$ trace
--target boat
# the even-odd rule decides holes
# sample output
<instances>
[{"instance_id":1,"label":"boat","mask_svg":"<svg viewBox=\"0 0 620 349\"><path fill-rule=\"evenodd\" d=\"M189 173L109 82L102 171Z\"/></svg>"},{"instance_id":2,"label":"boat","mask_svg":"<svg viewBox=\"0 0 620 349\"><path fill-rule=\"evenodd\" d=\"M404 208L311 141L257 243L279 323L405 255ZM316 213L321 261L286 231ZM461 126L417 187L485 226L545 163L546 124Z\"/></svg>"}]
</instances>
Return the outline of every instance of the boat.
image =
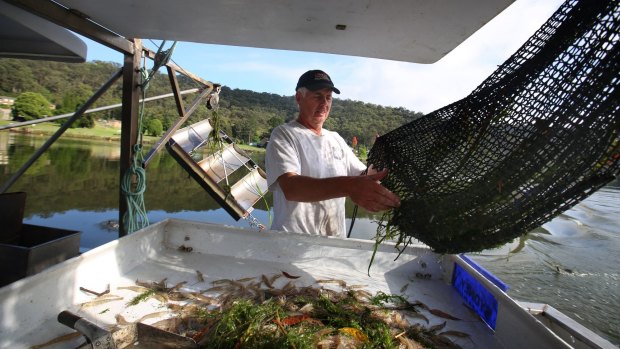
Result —
<instances>
[{"instance_id":1,"label":"boat","mask_svg":"<svg viewBox=\"0 0 620 349\"><path fill-rule=\"evenodd\" d=\"M502 286L477 265L458 255L436 255L424 245L411 245L401 253L390 244L380 245L369 269L369 265L375 246L372 240L344 239L270 231L256 231L206 223L169 219L84 253L36 274L10 284L0 289L0 307L2 318L0 329L0 348L25 348L43 343L73 331L56 320L59 313L68 310L87 318L104 328L116 324L115 315L121 314L130 322L152 313L161 312L161 303L153 299L133 307L126 305L137 293L124 287L135 285L136 280L159 282L164 279L171 285L185 282L183 289L189 292L208 289L214 280L259 277L284 272L297 278L294 283L299 287L316 285L317 280L341 280L350 285L362 285L367 291L401 295L407 298L424 303L430 309L438 309L457 320L425 313L431 327L446 322L445 330L466 333L469 337L454 339L455 343L464 348L614 348L609 343L547 305L520 303L512 299L502 290ZM495 320L489 325L467 305L457 289L464 282L465 296L479 306L491 306L478 299L486 290L497 303ZM118 298L114 301L87 307L83 306L105 290ZM49 348L76 348L85 338L75 339ZM472 280L459 280L457 269L471 276ZM204 279L199 280L196 271L200 271Z\"/></svg>"},{"instance_id":2,"label":"boat","mask_svg":"<svg viewBox=\"0 0 620 349\"><path fill-rule=\"evenodd\" d=\"M370 292L400 295L410 300L425 304L424 319L410 319L440 326L447 332L465 334L451 339L462 348L616 348L612 344L548 305L519 302L506 295L506 285L464 255L434 254L427 246L413 244L400 251L390 242L376 246L373 241L324 237L274 231L254 231L214 224L168 219L127 234L122 223L119 239L73 257L0 288L0 348L19 348L36 347L73 331L57 320L67 310L101 328L109 328L118 322L117 314L130 321L136 321L161 310L161 304L151 299L129 308L126 303L136 294L129 288L139 280L177 285L187 292L201 292L220 279L236 280L277 274L289 275L297 287L315 286L322 280L338 280L347 285L361 285ZM425 63L437 61L507 6L512 1L437 2L426 4L404 0L381 2L314 2L294 1L286 6L271 0L204 3L192 0L181 6L162 0L146 2L61 0L57 1L3 0L2 4L20 9L91 38L125 54L125 66L97 94L101 94L122 75L124 91L121 150L121 173L131 167L131 150L137 141L137 68L142 54L155 59L157 54L142 47L140 40L126 38L151 38L343 54ZM180 120L166 134L154 151L171 139L188 114L179 106ZM74 348L85 341L82 335L45 347L54 348ZM170 62L162 62L169 70L175 97L180 95L174 76L182 70ZM217 85L193 76L206 87L200 96L205 97L217 90ZM105 293L118 297L100 305L84 306ZM171 315L159 314L145 322L152 323ZM122 197L119 206L121 220L126 209ZM88 101L73 117L78 117L87 109Z\"/></svg>"}]
</instances>

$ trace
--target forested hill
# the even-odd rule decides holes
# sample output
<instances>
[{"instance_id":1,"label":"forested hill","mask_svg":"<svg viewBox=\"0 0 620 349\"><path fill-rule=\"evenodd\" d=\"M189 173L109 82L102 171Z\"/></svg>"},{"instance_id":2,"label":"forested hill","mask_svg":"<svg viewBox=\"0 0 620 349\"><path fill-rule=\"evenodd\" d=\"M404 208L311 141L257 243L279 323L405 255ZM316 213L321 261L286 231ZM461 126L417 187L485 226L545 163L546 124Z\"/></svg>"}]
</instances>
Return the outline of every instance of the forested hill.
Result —
<instances>
[{"instance_id":1,"label":"forested hill","mask_svg":"<svg viewBox=\"0 0 620 349\"><path fill-rule=\"evenodd\" d=\"M29 119L72 112L117 71L121 66L116 63L97 61L78 64L28 60L0 59L0 95L17 98L20 102L27 101L26 107L30 107L31 100L41 101L44 97L43 107L37 109L20 109L20 117ZM231 136L244 143L255 142L268 136L274 127L297 116L297 106L293 96L287 96L226 88L226 81L216 81L224 85L220 97L220 107L218 114L222 121L224 130ZM385 133L423 115L403 108L385 107L356 101L335 99L330 117L326 124L326 128L337 131L349 142L356 137L360 145L371 145L376 135ZM154 119L161 121L165 131L178 116L173 98L166 99L146 103L145 124ZM166 75L160 73L155 76L146 92L148 97L172 92ZM87 114L79 125L86 128L92 125L92 119L120 119L120 108L102 112ZM104 106L121 102L121 85L120 80L107 92L100 99L94 106ZM187 123L192 123L211 116L212 112L202 104ZM200 86L188 79L179 75L179 80L182 90ZM187 104L192 101L196 94L189 94L184 97ZM207 75L203 79L210 80Z\"/></svg>"}]
</instances>

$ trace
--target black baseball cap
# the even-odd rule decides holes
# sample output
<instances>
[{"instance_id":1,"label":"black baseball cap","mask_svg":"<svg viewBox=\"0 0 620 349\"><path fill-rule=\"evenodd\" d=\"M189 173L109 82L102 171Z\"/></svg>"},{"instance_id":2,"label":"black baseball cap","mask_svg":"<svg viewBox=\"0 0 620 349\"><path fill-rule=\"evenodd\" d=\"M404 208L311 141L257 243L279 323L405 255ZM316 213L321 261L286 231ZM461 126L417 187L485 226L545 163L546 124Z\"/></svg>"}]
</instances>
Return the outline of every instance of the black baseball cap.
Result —
<instances>
[{"instance_id":1,"label":"black baseball cap","mask_svg":"<svg viewBox=\"0 0 620 349\"><path fill-rule=\"evenodd\" d=\"M304 87L312 91L314 91L325 88L329 88L338 95L341 92L334 85L329 75L321 70L310 70L305 73L300 77L295 90L299 89L300 87Z\"/></svg>"}]
</instances>

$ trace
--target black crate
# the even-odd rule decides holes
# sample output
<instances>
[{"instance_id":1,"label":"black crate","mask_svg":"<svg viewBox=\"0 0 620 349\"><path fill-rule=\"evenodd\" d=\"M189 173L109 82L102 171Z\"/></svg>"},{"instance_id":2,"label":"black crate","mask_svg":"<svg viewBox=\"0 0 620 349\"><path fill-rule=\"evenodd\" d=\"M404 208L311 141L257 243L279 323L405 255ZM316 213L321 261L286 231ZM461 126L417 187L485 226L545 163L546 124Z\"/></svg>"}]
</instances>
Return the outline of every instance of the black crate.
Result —
<instances>
[{"instance_id":1,"label":"black crate","mask_svg":"<svg viewBox=\"0 0 620 349\"><path fill-rule=\"evenodd\" d=\"M0 243L6 243L15 240L22 228L22 222L24 214L26 198L26 192L13 192L11 193L4 193L0 194Z\"/></svg>"},{"instance_id":2,"label":"black crate","mask_svg":"<svg viewBox=\"0 0 620 349\"><path fill-rule=\"evenodd\" d=\"M13 240L0 243L0 286L6 285L27 276L38 273L49 267L78 255L80 243L80 232L26 224L22 224L21 230Z\"/></svg>"}]
</instances>

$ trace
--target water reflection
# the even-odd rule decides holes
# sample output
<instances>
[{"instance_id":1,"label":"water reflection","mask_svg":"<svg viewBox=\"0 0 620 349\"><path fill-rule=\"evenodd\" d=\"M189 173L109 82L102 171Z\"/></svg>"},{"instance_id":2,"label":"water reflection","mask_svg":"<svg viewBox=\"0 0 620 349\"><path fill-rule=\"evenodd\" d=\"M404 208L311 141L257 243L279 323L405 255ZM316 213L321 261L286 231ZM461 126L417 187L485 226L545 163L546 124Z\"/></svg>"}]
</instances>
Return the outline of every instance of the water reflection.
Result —
<instances>
[{"instance_id":1,"label":"water reflection","mask_svg":"<svg viewBox=\"0 0 620 349\"><path fill-rule=\"evenodd\" d=\"M28 195L26 206L25 219L28 223L83 231L82 244L84 248L91 248L117 237L109 229L118 221L119 189L119 164L120 152L118 143L103 141L67 140L60 138L8 191L26 191ZM155 222L168 218L180 218L250 228L247 222L234 220L190 177L166 151L163 150L150 161L147 171L147 189L144 195L150 222ZM0 181L4 182L24 164L29 158L48 138L4 132L0 141L0 155L5 154L6 161L0 165ZM369 221L375 217L360 209L352 237L373 237L375 228ZM266 202L258 202L252 214L262 223L269 226L270 216L271 196L267 195ZM253 160L263 166L264 154L251 154ZM354 205L347 203L347 212L350 217Z\"/></svg>"}]
</instances>

